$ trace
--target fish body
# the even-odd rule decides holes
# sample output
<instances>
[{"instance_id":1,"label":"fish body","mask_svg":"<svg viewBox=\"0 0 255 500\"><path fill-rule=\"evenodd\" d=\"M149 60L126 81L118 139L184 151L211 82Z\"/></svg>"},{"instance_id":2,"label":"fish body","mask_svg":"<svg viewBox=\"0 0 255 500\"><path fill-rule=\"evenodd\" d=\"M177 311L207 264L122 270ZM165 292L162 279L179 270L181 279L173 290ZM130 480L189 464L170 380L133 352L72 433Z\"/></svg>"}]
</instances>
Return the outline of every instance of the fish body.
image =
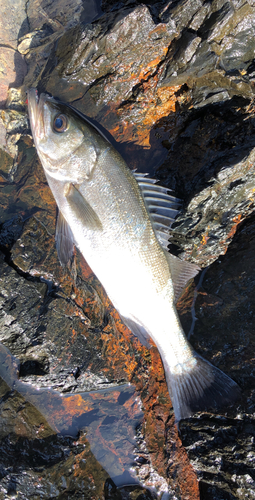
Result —
<instances>
[{"instance_id":1,"label":"fish body","mask_svg":"<svg viewBox=\"0 0 255 500\"><path fill-rule=\"evenodd\" d=\"M38 100L35 89L28 91L28 104L31 127L35 145L51 189L59 209L59 215L56 233L56 242L60 261L65 264L71 258L74 242L104 287L109 297L126 325L147 345L150 336L159 349L163 363L167 382L177 421L191 415L194 411L216 406L220 403L231 403L238 395L238 386L226 375L198 355L186 339L175 306L176 298L184 284L199 271L197 266L181 261L167 252L167 234L166 225L170 226L173 221L178 203L165 189L155 185L153 181L140 174L132 173L121 156L108 141L85 117L68 105L63 104L44 94Z\"/></svg>"}]
</instances>

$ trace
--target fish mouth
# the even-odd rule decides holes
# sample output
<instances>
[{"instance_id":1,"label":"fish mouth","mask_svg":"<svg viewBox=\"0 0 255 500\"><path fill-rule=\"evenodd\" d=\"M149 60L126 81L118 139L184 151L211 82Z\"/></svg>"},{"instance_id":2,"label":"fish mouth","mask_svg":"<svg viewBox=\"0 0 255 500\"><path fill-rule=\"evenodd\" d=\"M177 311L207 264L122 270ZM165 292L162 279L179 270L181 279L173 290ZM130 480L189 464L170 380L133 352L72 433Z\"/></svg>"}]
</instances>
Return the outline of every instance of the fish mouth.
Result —
<instances>
[{"instance_id":1,"label":"fish mouth","mask_svg":"<svg viewBox=\"0 0 255 500\"><path fill-rule=\"evenodd\" d=\"M38 93L35 88L32 88L27 91L28 111L31 129L34 141L37 145L39 141L45 137L44 116L44 105L48 97L46 94L41 94L39 98Z\"/></svg>"}]
</instances>

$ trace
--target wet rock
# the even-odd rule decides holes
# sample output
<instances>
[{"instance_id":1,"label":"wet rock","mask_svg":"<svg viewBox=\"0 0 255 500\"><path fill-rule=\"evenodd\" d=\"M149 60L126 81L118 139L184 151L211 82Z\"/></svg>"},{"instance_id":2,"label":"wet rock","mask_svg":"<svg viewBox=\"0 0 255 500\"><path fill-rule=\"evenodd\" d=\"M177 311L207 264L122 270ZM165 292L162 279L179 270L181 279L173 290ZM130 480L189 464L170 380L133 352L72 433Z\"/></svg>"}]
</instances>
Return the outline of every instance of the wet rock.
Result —
<instances>
[{"instance_id":1,"label":"wet rock","mask_svg":"<svg viewBox=\"0 0 255 500\"><path fill-rule=\"evenodd\" d=\"M181 424L182 437L192 463L200 479L202 499L213 498L217 500L221 498L232 499L246 497L251 499L254 495L254 443L255 388L253 359L254 343L254 288L255 284L254 267L254 235L255 221L253 213L239 228L226 254L208 268L196 301L196 326L191 341L197 351L227 373L239 383L242 390L243 400L239 402L239 414L233 419L234 414L213 416L206 414ZM180 304L180 312L186 322L184 310Z\"/></svg>"},{"instance_id":2,"label":"wet rock","mask_svg":"<svg viewBox=\"0 0 255 500\"><path fill-rule=\"evenodd\" d=\"M63 0L51 2L45 2L41 0L32 0L27 2L23 0L19 0L10 5L5 0L1 0L2 23L0 27L1 57L0 55L1 76L0 81L0 108L5 107L6 100L8 96L8 89L19 87L22 85L27 70L27 66L24 60L24 55L28 54L28 61L31 67L31 60L29 56L30 49L43 45L48 44L48 51L44 47L43 53L33 58L33 67L34 75L38 75L40 66L43 66L43 62L48 56L55 40L54 34L58 32L63 33L67 27L73 27L81 21L90 22L101 12L99 2Z\"/></svg>"},{"instance_id":3,"label":"wet rock","mask_svg":"<svg viewBox=\"0 0 255 500\"><path fill-rule=\"evenodd\" d=\"M27 17L29 26L29 30L19 39L18 51L26 56L26 60L29 68L26 82L26 87L37 86L40 81L42 73L54 48L62 34L68 29L72 29L81 22L86 23L90 22L101 13L100 2L85 0L81 1L67 0L60 0L52 2L44 2L40 0L30 0L27 6Z\"/></svg>"},{"instance_id":4,"label":"wet rock","mask_svg":"<svg viewBox=\"0 0 255 500\"><path fill-rule=\"evenodd\" d=\"M161 106L161 116L155 116L160 110L152 100L160 100L162 91L174 94L184 83L192 92L190 106L200 106L214 102L225 101L238 94L249 98L253 97L252 55L254 14L252 6L245 2L234 4L224 1L221 6L215 1L210 6L203 2L182 2L162 7L161 3L152 7L141 5L135 8L128 5L120 10L116 7L91 25L75 27L65 33L58 43L55 61L50 56L51 65L46 66L40 82L41 87L56 94L64 100L75 100L77 105L89 110L90 114L102 120L107 108L112 115L111 107L114 102L114 113L118 112L118 123L123 121L122 130L111 124L114 135L130 138L127 131L130 114L132 119L130 134L142 145L142 137L145 133L146 121L154 107L154 119L166 116L172 111L177 100L174 95L172 109L166 106ZM115 118L108 116L106 123ZM76 101L84 96L81 102Z\"/></svg>"},{"instance_id":5,"label":"wet rock","mask_svg":"<svg viewBox=\"0 0 255 500\"><path fill-rule=\"evenodd\" d=\"M1 167L1 171L2 175L6 180L11 178L13 172L15 168L15 163L17 159L18 153L18 143L22 135L27 131L29 127L27 114L19 112L15 110L11 110L3 110L1 114L0 123L3 133L1 136L1 141L0 146L2 146L1 153L6 160L2 162ZM10 167L8 166L10 163Z\"/></svg>"},{"instance_id":6,"label":"wet rock","mask_svg":"<svg viewBox=\"0 0 255 500\"><path fill-rule=\"evenodd\" d=\"M124 476L132 492L132 483L139 487L138 482L128 471L135 457L133 453L134 441L133 434L136 426L142 418L139 399L132 386L122 386L118 389L62 396L50 389L41 390L19 380L15 373L11 376L5 369L12 366L9 362L11 357L12 364L17 362L2 345L0 349L1 365L1 376L5 382L1 387L2 391L0 404L1 420L0 435L3 452L1 456L2 478L18 478L22 467L23 472L32 469L43 474L45 481L52 475L52 466L57 465L53 478L56 488L71 494L72 488L71 484L76 476L78 492L87 476L96 489L94 495L102 495L103 484L109 473L114 479L115 488L123 485ZM25 485L21 477L22 489L24 494ZM69 436L66 440L62 436Z\"/></svg>"},{"instance_id":7,"label":"wet rock","mask_svg":"<svg viewBox=\"0 0 255 500\"><path fill-rule=\"evenodd\" d=\"M254 189L255 175L253 167L255 147L254 136L254 115L247 102L242 99L234 98L229 103L206 106L206 112L195 111L191 113L177 139L174 143L165 141L165 145L169 150L168 157L157 171L158 177L168 184L174 187L180 198L187 199L183 211L176 220L176 226L174 232L174 240L185 250L181 253L183 258L192 258L203 267L216 260L220 255L225 254L238 226L254 209Z\"/></svg>"},{"instance_id":8,"label":"wet rock","mask_svg":"<svg viewBox=\"0 0 255 500\"><path fill-rule=\"evenodd\" d=\"M30 0L27 4L27 15L10 50L28 65L23 87L10 89L0 124L0 192L1 300L2 341L20 361L19 383L44 390L49 386L66 395L75 419L79 410L78 399L81 391L117 386L128 381L134 384L142 400L144 419L136 429L134 470L141 484L123 488L117 485L95 458L86 437L81 433L77 441L54 434L54 429L32 403L3 383L1 387L1 409L5 426L0 445L3 455L1 467L0 499L14 494L24 499L37 494L39 484L41 498L154 498L156 489L163 499L199 499L197 475L200 481L200 496L205 500L254 498L253 448L254 442L253 311L254 282L253 247L254 219L254 7L252 2L205 1L151 2L102 2L104 14L95 21L97 5L87 18L88 2L42 2ZM181 436L196 474L190 464L177 432L159 355L154 345L148 352L124 327L101 287L78 252L75 265L68 272L59 265L54 244L56 207L34 149L24 113L25 89L33 85L69 102L96 120L112 134L111 139L132 168L156 174L162 184L173 189L184 202L172 238L183 258L192 260L204 267L211 264L198 291L191 283L177 305L186 333L193 322L191 344L204 356L235 379L241 386L243 398L238 407L218 415L200 414L180 424ZM16 84L13 65L4 81L4 98L12 79ZM102 428L102 437L106 437L114 415L110 414ZM15 361L11 373L18 370ZM19 464L15 457L21 453Z\"/></svg>"},{"instance_id":9,"label":"wet rock","mask_svg":"<svg viewBox=\"0 0 255 500\"><path fill-rule=\"evenodd\" d=\"M20 38L19 41L18 49L19 53L24 55L28 54L31 49L40 46L42 42L45 37L45 31L43 30L37 30L39 31L34 31L27 34Z\"/></svg>"},{"instance_id":10,"label":"wet rock","mask_svg":"<svg viewBox=\"0 0 255 500\"><path fill-rule=\"evenodd\" d=\"M89 492L87 498L104 498L103 489L108 498L133 499L142 494L149 499L158 498L155 488L159 492L167 487L165 480L156 475L151 465L147 475L153 476L153 490L143 487L129 469L134 461L138 471L141 460L141 443L137 443L134 451L134 431L142 417L139 399L132 386L123 386L110 390L62 396L51 390L34 389L31 385L21 382L14 370L12 376L5 368L17 367L17 362L2 345L0 349L1 365L1 376L7 384L1 385L2 397L0 405L1 421L0 435L3 452L1 460L2 471L1 492L7 489L7 484L18 483L17 489L22 498L27 494L27 487L23 472L28 471L29 477L34 477L29 489L33 490L38 480L42 483L41 498L48 498L49 492L59 490L64 492L66 498L73 498L73 489L76 496ZM8 384L13 390L8 393ZM74 442L78 430L79 434ZM64 439L66 435L71 437ZM108 475L112 476L114 481Z\"/></svg>"},{"instance_id":11,"label":"wet rock","mask_svg":"<svg viewBox=\"0 0 255 500\"><path fill-rule=\"evenodd\" d=\"M58 0L53 2L49 2L40 0L28 0L27 13L30 30L37 30L42 28L42 26L48 26L54 31L61 31L65 26L70 27L75 25L84 18L88 22L92 21L100 11L99 2L93 2L78 0Z\"/></svg>"}]
</instances>

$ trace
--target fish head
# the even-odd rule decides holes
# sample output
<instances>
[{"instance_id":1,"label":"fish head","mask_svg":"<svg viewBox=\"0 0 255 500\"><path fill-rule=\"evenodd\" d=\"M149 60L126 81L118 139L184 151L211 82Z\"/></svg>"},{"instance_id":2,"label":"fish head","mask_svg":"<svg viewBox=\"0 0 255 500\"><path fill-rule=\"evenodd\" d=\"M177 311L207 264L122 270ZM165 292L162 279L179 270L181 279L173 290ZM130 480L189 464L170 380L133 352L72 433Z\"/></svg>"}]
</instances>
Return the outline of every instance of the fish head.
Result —
<instances>
[{"instance_id":1,"label":"fish head","mask_svg":"<svg viewBox=\"0 0 255 500\"><path fill-rule=\"evenodd\" d=\"M61 180L66 182L81 183L85 178L89 178L95 166L100 149L98 142L100 138L99 133L88 123L66 105L43 93L38 97L36 89L32 88L27 92L28 100L28 109L31 129L35 145L43 167L47 174L57 180ZM84 148L87 152L84 156Z\"/></svg>"}]
</instances>

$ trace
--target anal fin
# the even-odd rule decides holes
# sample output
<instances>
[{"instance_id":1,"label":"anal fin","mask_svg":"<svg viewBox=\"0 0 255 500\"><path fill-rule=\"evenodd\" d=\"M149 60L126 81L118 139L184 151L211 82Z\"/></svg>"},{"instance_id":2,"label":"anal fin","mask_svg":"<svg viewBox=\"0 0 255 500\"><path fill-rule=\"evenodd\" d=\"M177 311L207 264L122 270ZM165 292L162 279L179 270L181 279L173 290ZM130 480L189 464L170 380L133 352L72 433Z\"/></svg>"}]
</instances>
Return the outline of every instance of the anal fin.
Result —
<instances>
[{"instance_id":1,"label":"anal fin","mask_svg":"<svg viewBox=\"0 0 255 500\"><path fill-rule=\"evenodd\" d=\"M140 341L147 349L148 349L152 348L149 342L150 336L144 327L136 322L136 321L130 318L127 318L121 315L120 315L123 322Z\"/></svg>"}]
</instances>

